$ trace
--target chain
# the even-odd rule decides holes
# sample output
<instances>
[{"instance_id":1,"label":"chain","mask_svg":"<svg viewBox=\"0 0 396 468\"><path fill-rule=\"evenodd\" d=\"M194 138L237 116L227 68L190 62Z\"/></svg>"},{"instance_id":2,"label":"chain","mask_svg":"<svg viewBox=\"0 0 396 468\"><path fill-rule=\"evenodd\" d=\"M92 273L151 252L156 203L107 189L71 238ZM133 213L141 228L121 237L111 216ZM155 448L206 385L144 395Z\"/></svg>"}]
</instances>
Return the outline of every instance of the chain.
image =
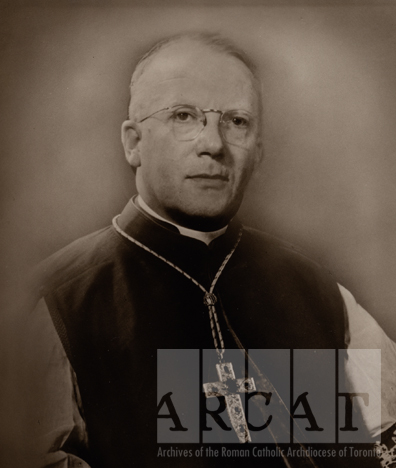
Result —
<instances>
[{"instance_id":1,"label":"chain","mask_svg":"<svg viewBox=\"0 0 396 468\"><path fill-rule=\"evenodd\" d=\"M237 247L241 239L243 229L241 228L237 239L229 254L226 256L216 274L210 286L209 291L191 276L176 265L137 240L130 236L124 231L120 227L117 222L120 215L113 218L113 225L116 231L121 235L141 248L145 250L161 260L179 272L192 282L204 292L203 302L208 307L211 330L215 348L218 354L220 361L222 361L225 350L224 343L216 310L215 305L217 301L217 297L213 292L217 282L224 269Z\"/></svg>"}]
</instances>

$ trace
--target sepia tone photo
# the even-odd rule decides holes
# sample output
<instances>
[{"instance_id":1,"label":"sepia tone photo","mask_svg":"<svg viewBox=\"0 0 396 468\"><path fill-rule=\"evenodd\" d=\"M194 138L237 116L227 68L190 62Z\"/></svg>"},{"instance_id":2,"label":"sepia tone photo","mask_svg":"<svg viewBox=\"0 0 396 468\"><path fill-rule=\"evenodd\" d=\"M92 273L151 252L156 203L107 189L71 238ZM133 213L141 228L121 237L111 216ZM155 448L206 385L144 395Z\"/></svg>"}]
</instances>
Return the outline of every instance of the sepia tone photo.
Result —
<instances>
[{"instance_id":1,"label":"sepia tone photo","mask_svg":"<svg viewBox=\"0 0 396 468\"><path fill-rule=\"evenodd\" d=\"M219 0L213 1L41 0L2 1L0 23L2 178L1 190L0 349L0 468L232 467L242 463L249 467L396 467L396 322L394 316L395 293L396 107L396 5L387 1Z\"/></svg>"}]
</instances>

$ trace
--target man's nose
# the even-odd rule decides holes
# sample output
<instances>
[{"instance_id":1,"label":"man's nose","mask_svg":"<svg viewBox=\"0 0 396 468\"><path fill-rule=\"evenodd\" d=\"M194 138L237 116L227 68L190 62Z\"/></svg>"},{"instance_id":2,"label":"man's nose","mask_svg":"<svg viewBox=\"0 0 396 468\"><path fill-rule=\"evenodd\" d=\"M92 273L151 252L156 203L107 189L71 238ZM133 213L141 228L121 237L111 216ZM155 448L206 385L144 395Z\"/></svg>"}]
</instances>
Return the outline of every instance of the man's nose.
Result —
<instances>
[{"instance_id":1,"label":"man's nose","mask_svg":"<svg viewBox=\"0 0 396 468\"><path fill-rule=\"evenodd\" d=\"M224 143L219 124L220 115L216 113L206 113L206 124L199 135L197 141L197 149L200 156L205 154L214 157L218 156L223 154L224 148Z\"/></svg>"}]
</instances>

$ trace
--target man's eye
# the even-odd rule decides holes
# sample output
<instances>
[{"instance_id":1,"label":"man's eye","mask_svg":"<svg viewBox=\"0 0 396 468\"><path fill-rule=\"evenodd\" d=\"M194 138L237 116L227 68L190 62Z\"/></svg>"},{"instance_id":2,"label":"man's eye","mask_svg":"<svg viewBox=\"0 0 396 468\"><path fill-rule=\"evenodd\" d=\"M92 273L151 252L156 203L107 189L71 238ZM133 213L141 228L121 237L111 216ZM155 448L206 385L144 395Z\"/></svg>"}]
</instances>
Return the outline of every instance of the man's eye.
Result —
<instances>
[{"instance_id":1,"label":"man's eye","mask_svg":"<svg viewBox=\"0 0 396 468\"><path fill-rule=\"evenodd\" d=\"M196 119L196 116L192 113L188 111L182 110L174 112L173 117L175 121L182 122L190 122Z\"/></svg>"},{"instance_id":2,"label":"man's eye","mask_svg":"<svg viewBox=\"0 0 396 468\"><path fill-rule=\"evenodd\" d=\"M231 120L231 121L235 127L245 128L249 126L249 121L245 118L237 116L234 116Z\"/></svg>"}]
</instances>

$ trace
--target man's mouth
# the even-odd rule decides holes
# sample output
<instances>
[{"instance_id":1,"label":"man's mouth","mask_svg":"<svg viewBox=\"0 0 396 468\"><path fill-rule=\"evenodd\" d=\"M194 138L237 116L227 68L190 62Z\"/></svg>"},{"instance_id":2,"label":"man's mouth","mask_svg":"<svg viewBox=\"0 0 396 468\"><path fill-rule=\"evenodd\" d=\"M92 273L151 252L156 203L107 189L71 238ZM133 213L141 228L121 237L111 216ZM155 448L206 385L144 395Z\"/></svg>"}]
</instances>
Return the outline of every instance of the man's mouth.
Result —
<instances>
[{"instance_id":1,"label":"man's mouth","mask_svg":"<svg viewBox=\"0 0 396 468\"><path fill-rule=\"evenodd\" d=\"M223 174L218 174L200 173L202 174L197 174L190 176L189 176L186 178L197 179L217 180L224 181L228 181L229 179L227 175Z\"/></svg>"}]
</instances>

